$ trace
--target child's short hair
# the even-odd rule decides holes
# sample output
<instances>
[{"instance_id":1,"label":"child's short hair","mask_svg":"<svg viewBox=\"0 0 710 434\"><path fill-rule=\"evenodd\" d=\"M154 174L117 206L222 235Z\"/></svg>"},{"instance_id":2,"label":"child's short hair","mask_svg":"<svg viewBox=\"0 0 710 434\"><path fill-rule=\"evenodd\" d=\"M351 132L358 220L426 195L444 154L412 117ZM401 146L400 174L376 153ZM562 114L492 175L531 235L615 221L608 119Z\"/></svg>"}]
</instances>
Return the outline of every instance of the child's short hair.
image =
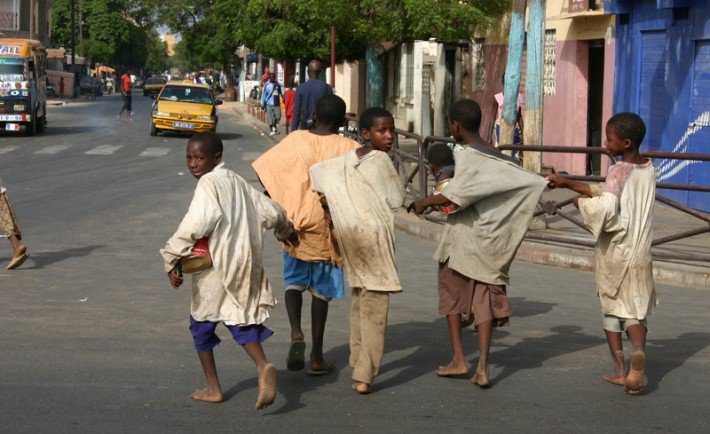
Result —
<instances>
[{"instance_id":1,"label":"child's short hair","mask_svg":"<svg viewBox=\"0 0 710 434\"><path fill-rule=\"evenodd\" d=\"M215 155L223 152L223 144L222 140L216 133L212 132L202 132L194 135L189 139L188 144L193 143L200 143L208 147L211 155Z\"/></svg>"},{"instance_id":2,"label":"child's short hair","mask_svg":"<svg viewBox=\"0 0 710 434\"><path fill-rule=\"evenodd\" d=\"M436 143L429 149L427 157L428 162L435 165L442 166L454 165L454 157L452 149L444 143Z\"/></svg>"},{"instance_id":3,"label":"child's short hair","mask_svg":"<svg viewBox=\"0 0 710 434\"><path fill-rule=\"evenodd\" d=\"M327 94L319 99L316 105L316 113L317 119L320 124L332 126L340 126L344 122L346 110L346 105L343 99L336 95L332 94Z\"/></svg>"},{"instance_id":4,"label":"child's short hair","mask_svg":"<svg viewBox=\"0 0 710 434\"><path fill-rule=\"evenodd\" d=\"M611 128L620 140L630 140L635 149L638 149L645 136L646 128L644 123L640 116L634 113L628 112L623 112L615 115L610 118L607 123L607 127Z\"/></svg>"},{"instance_id":5,"label":"child's short hair","mask_svg":"<svg viewBox=\"0 0 710 434\"><path fill-rule=\"evenodd\" d=\"M380 118L393 118L393 115L387 110L383 108L379 107L372 107L365 110L361 115L359 121L359 128L369 130L374 124L375 119Z\"/></svg>"},{"instance_id":6,"label":"child's short hair","mask_svg":"<svg viewBox=\"0 0 710 434\"><path fill-rule=\"evenodd\" d=\"M481 120L481 110L478 103L470 99L462 99L453 103L449 111L449 120L452 121L458 122L464 130L474 133L479 131Z\"/></svg>"}]
</instances>

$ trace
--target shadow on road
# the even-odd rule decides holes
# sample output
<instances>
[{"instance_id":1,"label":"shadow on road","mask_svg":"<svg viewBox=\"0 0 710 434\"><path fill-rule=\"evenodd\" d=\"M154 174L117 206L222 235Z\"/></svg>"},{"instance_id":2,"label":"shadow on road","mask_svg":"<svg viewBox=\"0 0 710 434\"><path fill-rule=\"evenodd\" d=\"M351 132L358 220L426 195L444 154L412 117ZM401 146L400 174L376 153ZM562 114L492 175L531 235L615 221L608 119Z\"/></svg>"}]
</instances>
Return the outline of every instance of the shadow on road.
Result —
<instances>
[{"instance_id":1,"label":"shadow on road","mask_svg":"<svg viewBox=\"0 0 710 434\"><path fill-rule=\"evenodd\" d=\"M46 130L38 135L38 137L45 136L53 136L77 134L90 133L95 133L109 130L107 126L59 126L49 125Z\"/></svg>"},{"instance_id":2,"label":"shadow on road","mask_svg":"<svg viewBox=\"0 0 710 434\"><path fill-rule=\"evenodd\" d=\"M52 252L30 252L30 256L27 262L31 261L32 266L25 266L18 269L42 269L48 266L67 259L88 256L96 250L105 247L104 245L91 245L93 246L78 247L60 251Z\"/></svg>"},{"instance_id":3,"label":"shadow on road","mask_svg":"<svg viewBox=\"0 0 710 434\"><path fill-rule=\"evenodd\" d=\"M687 360L697 353L705 349L710 343L710 333L704 333L697 332L682 334L673 339L654 339L648 341L647 351L648 361L647 375L649 382L647 386L641 394L646 394L656 391L666 376L674 370L684 365Z\"/></svg>"}]
</instances>

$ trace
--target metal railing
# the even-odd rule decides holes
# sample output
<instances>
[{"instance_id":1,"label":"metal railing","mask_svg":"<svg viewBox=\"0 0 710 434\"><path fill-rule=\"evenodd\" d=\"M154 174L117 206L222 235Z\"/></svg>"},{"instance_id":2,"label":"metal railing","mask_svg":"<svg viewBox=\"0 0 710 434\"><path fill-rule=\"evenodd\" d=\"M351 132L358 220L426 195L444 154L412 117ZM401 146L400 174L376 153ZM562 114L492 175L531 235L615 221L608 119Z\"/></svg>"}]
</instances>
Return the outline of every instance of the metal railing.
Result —
<instances>
[{"instance_id":1,"label":"metal railing","mask_svg":"<svg viewBox=\"0 0 710 434\"><path fill-rule=\"evenodd\" d=\"M395 129L395 138L391 154L395 168L405 181L405 187L414 199L426 197L429 192L429 179L431 175L426 157L429 145L433 143L457 143L454 139L449 137L433 136L424 137L401 129ZM710 232L710 215L663 196L657 192L656 200L664 204L698 220L702 223L701 227L654 239L652 243L652 256L656 259L696 261L710 263L710 254L697 252L682 252L671 250L660 250L657 246ZM502 145L497 149L512 151L558 153L595 154L605 155L613 161L613 157L605 148L587 147L506 145ZM559 202L540 200L535 216L558 216L581 228L586 232L590 232L582 220L575 217L570 213L561 209L573 204L573 197ZM595 246L595 240L584 238L541 233L534 230L527 233L526 239L538 241L560 243L591 247ZM640 153L644 157L659 159L688 160L710 162L710 154L698 153L677 153L657 151ZM657 189L681 190L705 193L710 193L710 186L657 182ZM348 125L343 134L357 140L361 140L357 132L357 117L347 116ZM403 151L400 146L400 137L415 140L417 154ZM589 182L604 182L606 177L573 175L563 174L565 178ZM263 116L260 110L250 108L250 112L260 120ZM412 162L410 170L406 162Z\"/></svg>"}]
</instances>

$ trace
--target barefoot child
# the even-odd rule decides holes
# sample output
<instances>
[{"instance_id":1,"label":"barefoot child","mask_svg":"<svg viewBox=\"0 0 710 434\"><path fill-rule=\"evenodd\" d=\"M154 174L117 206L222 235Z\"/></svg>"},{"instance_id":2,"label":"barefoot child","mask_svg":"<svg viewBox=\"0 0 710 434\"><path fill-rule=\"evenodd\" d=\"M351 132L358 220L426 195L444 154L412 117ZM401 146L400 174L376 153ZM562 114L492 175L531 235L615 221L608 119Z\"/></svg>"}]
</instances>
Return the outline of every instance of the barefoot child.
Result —
<instances>
[{"instance_id":1,"label":"barefoot child","mask_svg":"<svg viewBox=\"0 0 710 434\"><path fill-rule=\"evenodd\" d=\"M291 343L287 358L287 368L295 372L305 368L305 348L304 335L301 327L302 293L307 289L312 295L311 311L313 344L310 355L309 375L322 375L333 371L335 367L325 361L323 355L323 343L329 300L344 297L344 277L340 266L342 259L335 246L332 232L319 201L319 195L311 190L309 170L312 165L325 160L337 157L359 147L359 143L336 134L344 123L346 110L345 102L337 95L329 94L317 101L314 120L315 128L307 130L295 130L254 162L253 167L270 196L285 209L299 236L299 246L284 246L284 265L285 301L291 329Z\"/></svg>"},{"instance_id":2,"label":"barefoot child","mask_svg":"<svg viewBox=\"0 0 710 434\"><path fill-rule=\"evenodd\" d=\"M16 268L23 264L29 256L26 245L21 242L21 232L17 222L17 218L11 206L4 185L0 177L0 232L6 236L12 245L13 251L13 255L11 260L5 269L11 270Z\"/></svg>"},{"instance_id":3,"label":"barefoot child","mask_svg":"<svg viewBox=\"0 0 710 434\"><path fill-rule=\"evenodd\" d=\"M369 108L360 117L360 133L365 141L363 146L344 155L312 166L310 170L313 190L324 195L331 215L338 244L344 259L344 267L349 285L353 288L350 318L350 364L353 369L353 388L361 394L369 393L374 379L378 373L384 349L388 310L389 294L402 291L398 277L395 256L394 210L402 206L405 198L403 181L397 174L387 153L391 149L394 139L394 119L387 110L380 108Z\"/></svg>"},{"instance_id":4,"label":"barefoot child","mask_svg":"<svg viewBox=\"0 0 710 434\"><path fill-rule=\"evenodd\" d=\"M449 114L449 128L456 141L467 143L467 147L456 154L456 170L454 176L440 193L414 202L409 208L419 213L431 206L454 204L461 210L449 215L435 257L439 262L439 313L446 316L453 352L453 359L449 365L440 367L436 373L440 376L465 375L469 370L464 359L461 334L461 320L468 321L472 315L478 330L479 360L472 382L482 387L489 386L488 356L490 348L492 327L505 325L512 312L505 288L509 281L509 268L528 228L539 198L546 185L545 179L519 167L517 161L498 152L483 140L478 133L481 117L480 107L475 101L463 99L453 104Z\"/></svg>"},{"instance_id":5,"label":"barefoot child","mask_svg":"<svg viewBox=\"0 0 710 434\"><path fill-rule=\"evenodd\" d=\"M595 278L603 316L603 326L614 364L613 373L602 378L616 385L623 385L629 394L638 394L644 386L645 364L646 319L657 303L653 280L651 248L653 211L655 198L655 170L651 160L640 156L638 148L645 135L645 125L640 117L632 113L621 113L612 117L607 123L605 148L615 157L621 156L621 160L610 167L604 184L589 185L553 175L547 177L551 187L568 188L587 197L575 198L575 203L587 225L598 239L595 250L596 264ZM633 351L628 374L626 374L621 331L626 332L632 342Z\"/></svg>"},{"instance_id":6,"label":"barefoot child","mask_svg":"<svg viewBox=\"0 0 710 434\"><path fill-rule=\"evenodd\" d=\"M274 228L277 238L282 241L293 239L294 231L283 209L244 181L240 176L225 167L221 160L223 147L221 139L215 133L199 133L189 140L186 153L188 168L193 176L199 180L188 211L176 232L161 251L171 285L176 289L184 282L179 268L181 259L189 255L196 240L207 236L213 267L193 276L190 327L196 349L208 383L207 389L194 391L191 398L209 402L222 402L223 396L216 370L213 349L220 341L215 332L218 323L223 322L237 343L241 345L257 366L259 394L255 406L257 410L269 406L275 399L276 367L267 361L261 343L274 333L262 324L268 319L268 309L275 306L275 300L263 268L262 254L263 232L265 228Z\"/></svg>"}]
</instances>

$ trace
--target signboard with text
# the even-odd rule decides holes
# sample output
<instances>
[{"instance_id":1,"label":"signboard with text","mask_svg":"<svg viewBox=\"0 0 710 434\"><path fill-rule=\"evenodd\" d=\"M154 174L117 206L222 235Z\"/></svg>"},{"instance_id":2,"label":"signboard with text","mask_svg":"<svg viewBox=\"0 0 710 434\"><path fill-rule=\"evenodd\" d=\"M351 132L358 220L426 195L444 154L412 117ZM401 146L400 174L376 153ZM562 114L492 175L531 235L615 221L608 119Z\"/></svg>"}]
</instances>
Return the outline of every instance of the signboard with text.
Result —
<instances>
[{"instance_id":1,"label":"signboard with text","mask_svg":"<svg viewBox=\"0 0 710 434\"><path fill-rule=\"evenodd\" d=\"M568 13L583 12L589 10L589 0L569 0L568 9Z\"/></svg>"}]
</instances>

